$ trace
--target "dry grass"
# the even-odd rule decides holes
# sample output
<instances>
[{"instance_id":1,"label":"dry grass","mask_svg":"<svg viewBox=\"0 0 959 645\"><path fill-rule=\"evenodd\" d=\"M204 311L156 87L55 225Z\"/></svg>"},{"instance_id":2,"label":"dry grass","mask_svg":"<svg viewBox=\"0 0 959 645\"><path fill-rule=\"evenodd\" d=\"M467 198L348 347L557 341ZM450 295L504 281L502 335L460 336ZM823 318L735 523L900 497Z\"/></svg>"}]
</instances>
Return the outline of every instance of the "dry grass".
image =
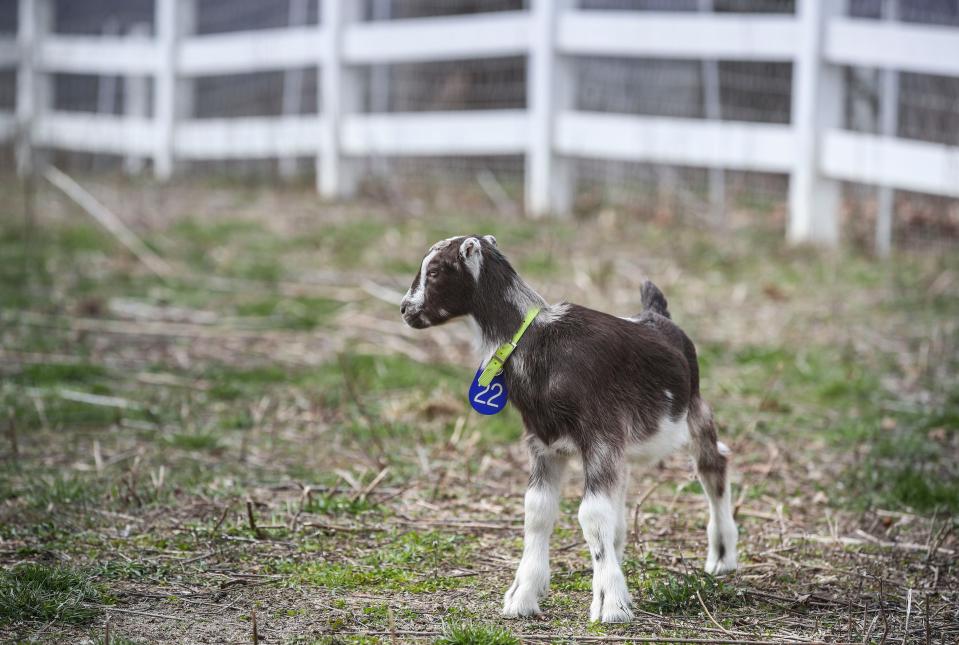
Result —
<instances>
[{"instance_id":1,"label":"dry grass","mask_svg":"<svg viewBox=\"0 0 959 645\"><path fill-rule=\"evenodd\" d=\"M909 254L882 264L850 252L841 256L783 247L777 233L750 229L723 236L630 221L611 212L584 222L540 223L449 213L414 219L375 207L325 208L308 192L196 187L153 196L153 187L97 186L93 188L176 270L166 281L155 278L56 194L42 191L32 232L12 218L0 228L0 331L4 458L0 466L0 562L40 572L70 570L69 599L91 586L103 591L80 623L14 610L0 614L0 637L62 643L102 638L108 616L112 642L245 643L260 642L308 643L375 642L649 641L954 642L959 635L956 515L959 510L959 263L954 254ZM626 568L639 611L633 624L605 627L588 624L590 562L574 516L580 479L571 481L554 542L552 591L538 620L503 621L497 611L520 553L525 463L515 411L488 420L469 413L462 394L474 366L464 325L416 333L402 325L395 305L430 242L464 231L494 233L526 277L551 300L567 299L626 315L639 308L638 287L648 275L664 289L675 317L695 338L703 359L704 389L734 450L742 569L721 581L699 573L705 552L705 503L682 457L634 474ZM6 576L0 598L15 588Z\"/></svg>"}]
</instances>

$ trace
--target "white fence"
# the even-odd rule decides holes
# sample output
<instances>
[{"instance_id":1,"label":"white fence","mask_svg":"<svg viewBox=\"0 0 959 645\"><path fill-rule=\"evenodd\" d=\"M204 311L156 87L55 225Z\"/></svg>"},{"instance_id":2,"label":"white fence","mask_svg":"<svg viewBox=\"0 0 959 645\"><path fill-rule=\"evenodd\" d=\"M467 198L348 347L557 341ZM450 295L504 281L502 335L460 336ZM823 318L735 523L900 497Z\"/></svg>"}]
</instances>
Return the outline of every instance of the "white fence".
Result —
<instances>
[{"instance_id":1,"label":"white fence","mask_svg":"<svg viewBox=\"0 0 959 645\"><path fill-rule=\"evenodd\" d=\"M347 198L357 185L358 161L367 156L524 155L526 160L526 208L533 215L568 212L574 187L574 159L616 160L789 174L789 238L834 243L839 237L839 180L959 198L959 148L895 137L895 125L884 136L844 130L842 65L882 68L893 81L898 70L959 77L959 29L847 17L842 0L797 0L796 15L728 14L582 10L574 0L530 0L528 10L373 22L360 21L357 0L322 0L319 25L198 36L193 33L195 0L156 0L154 36L63 36L52 32L52 0L20 0L17 38L0 40L0 67L17 67L17 114L0 114L0 137L18 140L19 159L29 165L34 148L51 148L127 156L134 170L150 158L157 178L169 178L177 160L315 157L319 192L327 198ZM576 111L570 62L577 56L599 56L781 62L793 62L792 122L785 125ZM527 109L373 114L359 112L359 67L372 64L470 59L527 55ZM189 118L192 89L183 79L264 70L312 68L319 68L319 115L196 120ZM51 74L63 72L127 76L127 92L134 92L124 115L57 112L51 105ZM879 222L879 250L888 250L889 203ZM134 80L153 77L152 110L145 85ZM896 102L895 91L883 93L883 102Z\"/></svg>"}]
</instances>

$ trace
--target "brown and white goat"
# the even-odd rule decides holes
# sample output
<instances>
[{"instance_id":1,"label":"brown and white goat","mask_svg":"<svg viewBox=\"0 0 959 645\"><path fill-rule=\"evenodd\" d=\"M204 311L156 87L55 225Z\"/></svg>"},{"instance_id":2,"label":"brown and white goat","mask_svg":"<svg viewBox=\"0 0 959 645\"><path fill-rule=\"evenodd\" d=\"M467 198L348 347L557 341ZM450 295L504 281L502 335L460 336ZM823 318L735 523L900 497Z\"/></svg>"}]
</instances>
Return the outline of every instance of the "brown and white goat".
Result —
<instances>
[{"instance_id":1,"label":"brown and white goat","mask_svg":"<svg viewBox=\"0 0 959 645\"><path fill-rule=\"evenodd\" d=\"M548 305L515 271L490 236L465 236L446 239L430 247L400 309L408 325L421 329L466 316L474 321L484 364L499 345L510 340L531 307L542 308L505 365L503 374L512 402L522 415L532 465L525 500L524 550L513 584L505 594L502 612L507 617L540 614L539 601L549 586L549 539L558 516L563 479L569 457L579 454L583 464L585 489L578 515L593 563L593 597L589 618L614 623L632 619L632 603L621 567L626 535L627 456L635 456L650 464L688 445L709 504L707 572L721 575L736 569L737 528L732 517L726 447L718 442L710 408L700 396L698 363L694 344L670 318L664 295L649 281L641 288L642 312L632 318L621 318L569 303Z\"/></svg>"}]
</instances>

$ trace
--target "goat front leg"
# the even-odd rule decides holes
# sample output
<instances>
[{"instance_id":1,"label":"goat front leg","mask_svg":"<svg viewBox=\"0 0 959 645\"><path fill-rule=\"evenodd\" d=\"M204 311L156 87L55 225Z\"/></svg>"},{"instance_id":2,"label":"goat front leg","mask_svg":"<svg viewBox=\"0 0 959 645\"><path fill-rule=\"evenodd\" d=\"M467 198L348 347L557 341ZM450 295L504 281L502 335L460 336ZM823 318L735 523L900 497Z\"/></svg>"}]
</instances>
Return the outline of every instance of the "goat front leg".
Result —
<instances>
[{"instance_id":1,"label":"goat front leg","mask_svg":"<svg viewBox=\"0 0 959 645\"><path fill-rule=\"evenodd\" d=\"M625 535L625 521L623 505L626 470L625 458L621 455L612 456L607 451L597 451L598 455L584 455L585 492L579 511L579 520L590 551L593 567L593 598L590 611L590 620L610 623L631 621L633 615L631 609L632 602L620 565L621 551Z\"/></svg>"},{"instance_id":2,"label":"goat front leg","mask_svg":"<svg viewBox=\"0 0 959 645\"><path fill-rule=\"evenodd\" d=\"M540 614L539 599L547 594L550 579L549 560L549 540L559 513L559 502L568 457L564 455L545 452L531 445L531 471L528 488L525 495L524 542L523 554L512 585L505 594L502 613L504 617L534 616Z\"/></svg>"},{"instance_id":3,"label":"goat front leg","mask_svg":"<svg viewBox=\"0 0 959 645\"><path fill-rule=\"evenodd\" d=\"M629 473L628 464L624 463L623 470L622 480L617 488L615 500L617 515L616 528L614 542L614 546L618 562L622 565L624 557L627 533L627 514L626 501L628 490Z\"/></svg>"}]
</instances>

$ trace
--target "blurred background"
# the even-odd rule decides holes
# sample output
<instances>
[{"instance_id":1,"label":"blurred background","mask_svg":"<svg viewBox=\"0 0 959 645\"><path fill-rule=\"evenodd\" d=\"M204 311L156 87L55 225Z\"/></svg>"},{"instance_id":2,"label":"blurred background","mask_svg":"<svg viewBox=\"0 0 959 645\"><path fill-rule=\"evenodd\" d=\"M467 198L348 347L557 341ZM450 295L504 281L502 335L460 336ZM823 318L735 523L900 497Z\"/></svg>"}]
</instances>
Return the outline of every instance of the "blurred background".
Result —
<instances>
[{"instance_id":1,"label":"blurred background","mask_svg":"<svg viewBox=\"0 0 959 645\"><path fill-rule=\"evenodd\" d=\"M959 2L950 0L0 0L0 642L117 643L489 643L602 637L733 638L753 642L957 642L959 624ZM521 552L523 494L528 475L520 415L510 408L489 419L472 412L464 395L477 363L466 323L416 331L402 323L398 305L431 243L458 234L491 234L522 276L551 303L567 300L619 315L635 315L647 277L665 292L673 317L697 344L704 393L733 452L733 494L740 531L740 573L722 581L702 574L707 516L701 490L682 455L631 473L626 573L642 620L603 628L587 623L591 570L575 514L582 479L570 478L554 542L553 595L543 601L545 620L500 621L497 613Z\"/></svg>"},{"instance_id":2,"label":"blurred background","mask_svg":"<svg viewBox=\"0 0 959 645\"><path fill-rule=\"evenodd\" d=\"M5 135L75 171L104 174L124 168L131 176L240 178L265 184L315 180L325 198L343 198L359 194L422 210L421 203L473 195L481 205L495 210L589 214L611 205L643 217L727 226L751 222L780 228L794 240L847 241L885 254L891 246L952 244L959 232L959 178L955 170L959 132L958 8L954 0L852 0L838 3L786 0L589 0L532 5L521 0L362 0L323 7L319 0L5 0L0 6L0 30L8 35L0 80L0 109L7 110Z\"/></svg>"}]
</instances>

